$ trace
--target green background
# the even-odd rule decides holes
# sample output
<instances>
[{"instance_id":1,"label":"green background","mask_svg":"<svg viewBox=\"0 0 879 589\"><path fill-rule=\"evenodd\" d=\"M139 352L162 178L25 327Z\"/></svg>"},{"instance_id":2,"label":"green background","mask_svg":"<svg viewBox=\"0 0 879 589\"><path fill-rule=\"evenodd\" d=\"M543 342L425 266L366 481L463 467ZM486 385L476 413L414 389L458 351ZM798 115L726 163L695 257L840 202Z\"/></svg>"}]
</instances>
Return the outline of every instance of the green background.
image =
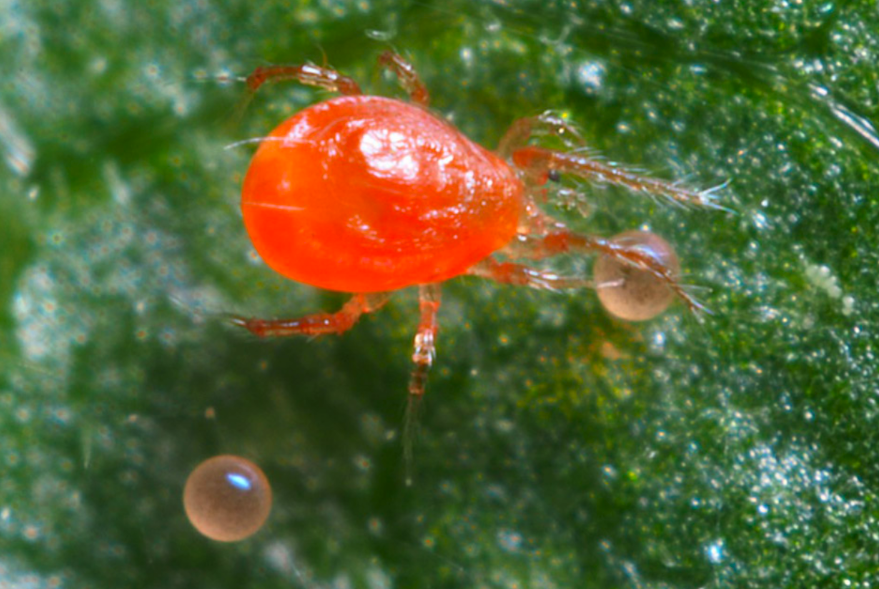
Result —
<instances>
[{"instance_id":1,"label":"green background","mask_svg":"<svg viewBox=\"0 0 879 589\"><path fill-rule=\"evenodd\" d=\"M539 2L245 1L64 2L9 0L0 3L0 486L0 580L8 587L544 587L548 588L875 587L879 578L877 427L879 139L870 122L879 115L879 14L874 2L644 0ZM271 317L337 308L345 297L285 281L259 262L243 230L236 199L253 146L224 147L265 133L289 114L329 94L290 83L266 87L236 121L243 77L258 65L325 61L377 93L400 96L397 85L374 66L377 55L391 46L412 59L432 93L433 106L475 140L492 147L512 120L551 109L571 117L598 152L663 177L708 187L730 180L721 196L734 213L683 209L613 189L578 184L591 214L552 209L582 231L605 235L647 226L674 243L693 291L715 312L700 322L680 305L646 324L624 324L605 315L592 291L556 295L456 278L445 287L438 348L415 448L415 483L405 486L400 434L418 301L410 288L342 337L259 341L224 321L224 313ZM218 452L241 454L260 464L273 484L276 502L267 526L249 541L220 545L198 535L186 521L179 498L188 471ZM562 266L588 272L589 260L573 259Z\"/></svg>"}]
</instances>

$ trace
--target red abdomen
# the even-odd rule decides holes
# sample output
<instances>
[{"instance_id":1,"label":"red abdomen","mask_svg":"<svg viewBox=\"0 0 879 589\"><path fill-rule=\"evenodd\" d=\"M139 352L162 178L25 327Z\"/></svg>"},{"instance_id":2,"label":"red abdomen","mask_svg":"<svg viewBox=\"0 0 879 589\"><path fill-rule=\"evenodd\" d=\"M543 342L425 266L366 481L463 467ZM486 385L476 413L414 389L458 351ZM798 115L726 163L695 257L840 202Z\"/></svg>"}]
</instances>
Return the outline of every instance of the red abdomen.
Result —
<instances>
[{"instance_id":1,"label":"red abdomen","mask_svg":"<svg viewBox=\"0 0 879 589\"><path fill-rule=\"evenodd\" d=\"M441 281L463 273L467 268L507 244L516 233L522 202L522 185L509 165L425 110L400 101L374 96L350 96L335 98L307 108L282 123L262 143L252 161L243 184L242 207L246 228L256 249L267 264L290 279L326 289L351 292L389 291L407 286Z\"/></svg>"}]
</instances>

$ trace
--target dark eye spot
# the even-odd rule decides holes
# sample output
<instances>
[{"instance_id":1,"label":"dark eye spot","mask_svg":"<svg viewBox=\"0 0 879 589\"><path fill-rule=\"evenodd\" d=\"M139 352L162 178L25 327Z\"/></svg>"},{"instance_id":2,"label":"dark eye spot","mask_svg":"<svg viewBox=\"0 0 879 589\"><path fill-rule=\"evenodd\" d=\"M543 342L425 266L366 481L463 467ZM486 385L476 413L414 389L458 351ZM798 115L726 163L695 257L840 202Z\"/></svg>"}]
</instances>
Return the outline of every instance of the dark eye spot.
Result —
<instances>
[{"instance_id":1,"label":"dark eye spot","mask_svg":"<svg viewBox=\"0 0 879 589\"><path fill-rule=\"evenodd\" d=\"M547 177L549 181L557 183L561 181L561 173L557 170L550 170Z\"/></svg>"},{"instance_id":2,"label":"dark eye spot","mask_svg":"<svg viewBox=\"0 0 879 589\"><path fill-rule=\"evenodd\" d=\"M193 470L186 482L183 498L186 514L191 523L200 533L214 540L226 542L238 541L248 537L260 529L269 515L272 502L272 494L270 484L260 468L246 459L231 455L221 455L206 460Z\"/></svg>"}]
</instances>

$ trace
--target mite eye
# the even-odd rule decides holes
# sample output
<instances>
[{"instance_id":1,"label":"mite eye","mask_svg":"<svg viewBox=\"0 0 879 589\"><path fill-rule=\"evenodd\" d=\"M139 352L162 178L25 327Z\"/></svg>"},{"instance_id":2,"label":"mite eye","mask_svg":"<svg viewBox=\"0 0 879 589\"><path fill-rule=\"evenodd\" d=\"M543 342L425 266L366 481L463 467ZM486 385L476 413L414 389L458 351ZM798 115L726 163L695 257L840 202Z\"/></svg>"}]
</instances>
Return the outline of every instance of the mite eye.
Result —
<instances>
[{"instance_id":1,"label":"mite eye","mask_svg":"<svg viewBox=\"0 0 879 589\"><path fill-rule=\"evenodd\" d=\"M214 540L226 542L238 541L248 537L260 529L267 518L271 508L272 496L270 484L260 468L248 460L232 455L222 455L208 459L195 468L189 476L184 489L183 500L187 517L195 528L204 535Z\"/></svg>"},{"instance_id":2,"label":"mite eye","mask_svg":"<svg viewBox=\"0 0 879 589\"><path fill-rule=\"evenodd\" d=\"M550 170L547 175L548 181L549 181L557 183L561 181L561 173L557 170Z\"/></svg>"},{"instance_id":3,"label":"mite eye","mask_svg":"<svg viewBox=\"0 0 879 589\"><path fill-rule=\"evenodd\" d=\"M632 266L606 255L602 255L596 261L594 268L594 279L598 287L599 300L607 311L618 318L630 321L641 321L651 319L665 310L675 297L667 282L649 271ZM638 249L650 255L666 267L672 278L676 278L680 272L679 262L674 251L666 241L653 233L640 231L629 231L616 236L611 240L615 243Z\"/></svg>"}]
</instances>

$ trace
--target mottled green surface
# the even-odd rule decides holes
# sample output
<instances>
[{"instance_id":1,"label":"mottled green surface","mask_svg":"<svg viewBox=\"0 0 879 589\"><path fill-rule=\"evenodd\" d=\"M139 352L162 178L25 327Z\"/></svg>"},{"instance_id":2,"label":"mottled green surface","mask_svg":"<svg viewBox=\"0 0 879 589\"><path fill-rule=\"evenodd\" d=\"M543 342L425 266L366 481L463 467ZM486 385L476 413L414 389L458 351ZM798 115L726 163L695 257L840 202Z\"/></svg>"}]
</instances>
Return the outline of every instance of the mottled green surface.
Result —
<instances>
[{"instance_id":1,"label":"mottled green surface","mask_svg":"<svg viewBox=\"0 0 879 589\"><path fill-rule=\"evenodd\" d=\"M704 1L399 3L388 0L297 2L70 2L6 0L0 3L0 362L0 585L12 587L547 587L551 588L876 587L879 578L878 435L879 141L869 121L879 116L879 14L873 2ZM289 283L258 262L242 228L236 195L253 146L223 147L265 133L285 116L326 94L289 84L265 89L236 123L232 114L244 88L223 78L245 75L258 64L325 60L380 93L400 94L392 80L376 72L375 57L390 45L410 56L433 92L434 106L477 140L493 146L511 120L550 108L570 116L604 156L705 187L732 180L722 197L737 214L679 209L611 189L582 188L595 214L570 218L579 229L607 235L645 225L675 244L690 282L715 314L700 322L679 305L648 324L625 325L604 315L593 293L535 293L459 279L446 287L438 354L416 444L415 485L405 487L400 433L417 305L409 291L341 338L258 341L222 321L223 312L275 317L337 307L344 297ZM274 486L276 505L267 527L251 540L228 546L201 538L184 518L180 497L187 471L206 457L223 452L242 454L261 464Z\"/></svg>"}]
</instances>

